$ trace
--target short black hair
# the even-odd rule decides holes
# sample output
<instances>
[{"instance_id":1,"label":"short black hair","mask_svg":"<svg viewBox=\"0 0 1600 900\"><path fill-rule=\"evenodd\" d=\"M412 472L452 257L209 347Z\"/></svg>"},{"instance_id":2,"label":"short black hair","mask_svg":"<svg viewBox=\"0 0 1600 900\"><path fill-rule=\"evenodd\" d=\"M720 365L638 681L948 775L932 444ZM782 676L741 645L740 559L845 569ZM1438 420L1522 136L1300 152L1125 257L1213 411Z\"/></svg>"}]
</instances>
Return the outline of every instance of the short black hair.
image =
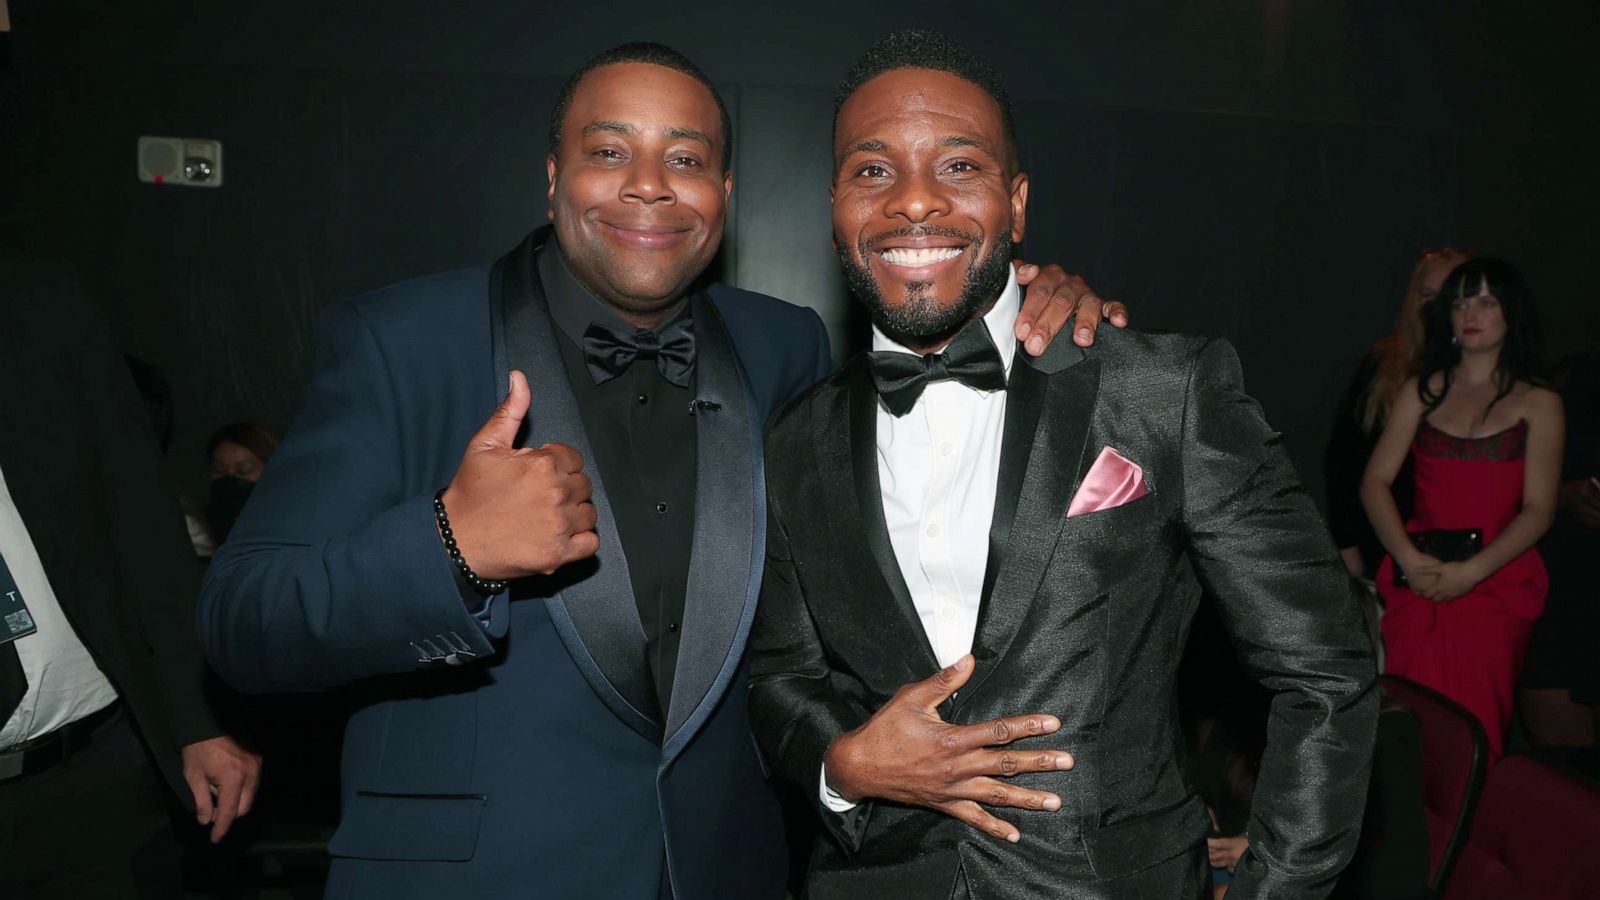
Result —
<instances>
[{"instance_id":1,"label":"short black hair","mask_svg":"<svg viewBox=\"0 0 1600 900\"><path fill-rule=\"evenodd\" d=\"M1005 138L1012 164L1020 168L1019 148L1009 95L998 71L971 50L939 31L920 29L894 31L868 49L850 68L835 94L834 135L836 140L838 115L846 101L865 84L883 74L900 69L927 69L949 73L969 82L987 92L999 106Z\"/></svg>"},{"instance_id":2,"label":"short black hair","mask_svg":"<svg viewBox=\"0 0 1600 900\"><path fill-rule=\"evenodd\" d=\"M720 92L700 68L683 54L662 44L650 42L633 42L611 48L590 59L568 77L557 99L550 120L548 136L550 154L558 153L563 124L579 84L590 72L608 65L624 63L645 63L674 70L689 76L702 84L710 91L718 108L723 145L721 159L724 172L731 170L733 136L731 118Z\"/></svg>"}]
</instances>

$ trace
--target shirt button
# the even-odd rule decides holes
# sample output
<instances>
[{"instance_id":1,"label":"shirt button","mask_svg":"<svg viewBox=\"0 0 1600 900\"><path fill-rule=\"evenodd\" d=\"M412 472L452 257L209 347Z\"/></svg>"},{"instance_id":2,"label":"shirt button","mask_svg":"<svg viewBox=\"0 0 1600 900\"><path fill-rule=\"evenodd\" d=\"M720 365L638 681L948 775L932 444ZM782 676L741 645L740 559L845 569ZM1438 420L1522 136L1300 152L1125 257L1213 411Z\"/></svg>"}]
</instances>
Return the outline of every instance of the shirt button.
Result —
<instances>
[{"instance_id":1,"label":"shirt button","mask_svg":"<svg viewBox=\"0 0 1600 900\"><path fill-rule=\"evenodd\" d=\"M669 508L668 504L664 502L656 503L655 509L660 514L665 514Z\"/></svg>"},{"instance_id":2,"label":"shirt button","mask_svg":"<svg viewBox=\"0 0 1600 900\"><path fill-rule=\"evenodd\" d=\"M958 610L954 603L947 603L940 607L940 615L945 621L955 620Z\"/></svg>"},{"instance_id":3,"label":"shirt button","mask_svg":"<svg viewBox=\"0 0 1600 900\"><path fill-rule=\"evenodd\" d=\"M926 530L927 537L936 538L941 534L941 527L936 523L929 525Z\"/></svg>"},{"instance_id":4,"label":"shirt button","mask_svg":"<svg viewBox=\"0 0 1600 900\"><path fill-rule=\"evenodd\" d=\"M648 394L640 393L635 398L637 403L641 405L648 404L649 400Z\"/></svg>"},{"instance_id":5,"label":"shirt button","mask_svg":"<svg viewBox=\"0 0 1600 900\"><path fill-rule=\"evenodd\" d=\"M942 441L939 445L939 452L943 455L948 456L953 453L953 446L951 442L947 441Z\"/></svg>"}]
</instances>

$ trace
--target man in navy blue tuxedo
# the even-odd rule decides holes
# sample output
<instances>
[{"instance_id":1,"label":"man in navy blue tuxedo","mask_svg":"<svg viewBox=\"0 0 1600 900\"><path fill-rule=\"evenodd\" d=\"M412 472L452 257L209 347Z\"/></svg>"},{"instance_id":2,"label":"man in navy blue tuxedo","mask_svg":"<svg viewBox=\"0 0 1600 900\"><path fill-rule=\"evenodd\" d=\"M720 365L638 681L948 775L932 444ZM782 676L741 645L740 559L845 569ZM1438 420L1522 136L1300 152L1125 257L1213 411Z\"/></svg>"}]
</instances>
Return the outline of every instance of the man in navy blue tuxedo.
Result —
<instances>
[{"instance_id":1,"label":"man in navy blue tuxedo","mask_svg":"<svg viewBox=\"0 0 1600 900\"><path fill-rule=\"evenodd\" d=\"M688 60L658 45L627 45L602 55L571 78L551 120L550 227L538 230L494 266L424 277L336 305L325 315L316 370L296 423L208 574L199 624L212 662L228 681L249 692L348 687L356 706L345 737L341 824L332 842L328 897L766 898L782 896L787 872L780 815L750 731L742 654L759 590L766 521L761 439L768 415L832 368L824 329L814 312L702 279L720 244L731 181L728 113L707 79ZM1052 273L1055 292L1033 291L1035 330L1053 335L1085 287ZM1101 309L1091 298L1077 324L1092 331Z\"/></svg>"}]
</instances>

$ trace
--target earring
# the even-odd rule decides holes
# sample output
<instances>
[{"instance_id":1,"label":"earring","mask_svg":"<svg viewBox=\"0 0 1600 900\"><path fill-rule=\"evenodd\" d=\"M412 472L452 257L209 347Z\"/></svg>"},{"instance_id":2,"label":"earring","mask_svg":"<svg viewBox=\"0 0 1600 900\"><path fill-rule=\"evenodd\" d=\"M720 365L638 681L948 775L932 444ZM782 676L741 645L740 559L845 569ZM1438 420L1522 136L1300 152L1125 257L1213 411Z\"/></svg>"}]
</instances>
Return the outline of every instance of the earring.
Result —
<instances>
[{"instance_id":1,"label":"earring","mask_svg":"<svg viewBox=\"0 0 1600 900\"><path fill-rule=\"evenodd\" d=\"M1456 347L1460 347L1460 338L1458 334L1453 334L1451 340L1452 346Z\"/></svg>"}]
</instances>

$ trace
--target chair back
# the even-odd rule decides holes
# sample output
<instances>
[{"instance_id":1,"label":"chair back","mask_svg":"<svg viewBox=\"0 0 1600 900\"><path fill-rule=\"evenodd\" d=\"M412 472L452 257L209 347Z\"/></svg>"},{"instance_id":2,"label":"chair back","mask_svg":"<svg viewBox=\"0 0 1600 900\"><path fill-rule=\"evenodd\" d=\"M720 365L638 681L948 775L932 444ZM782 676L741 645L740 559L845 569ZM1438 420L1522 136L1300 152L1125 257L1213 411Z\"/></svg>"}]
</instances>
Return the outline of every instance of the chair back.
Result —
<instances>
[{"instance_id":1,"label":"chair back","mask_svg":"<svg viewBox=\"0 0 1600 900\"><path fill-rule=\"evenodd\" d=\"M1467 842L1476 806L1483 788L1489 754L1486 733L1477 718L1454 701L1435 690L1405 678L1386 674L1379 679L1386 698L1406 706L1417 719L1421 735L1422 762L1421 777L1429 843L1430 889L1435 896L1442 896L1450 880L1451 873Z\"/></svg>"}]
</instances>

